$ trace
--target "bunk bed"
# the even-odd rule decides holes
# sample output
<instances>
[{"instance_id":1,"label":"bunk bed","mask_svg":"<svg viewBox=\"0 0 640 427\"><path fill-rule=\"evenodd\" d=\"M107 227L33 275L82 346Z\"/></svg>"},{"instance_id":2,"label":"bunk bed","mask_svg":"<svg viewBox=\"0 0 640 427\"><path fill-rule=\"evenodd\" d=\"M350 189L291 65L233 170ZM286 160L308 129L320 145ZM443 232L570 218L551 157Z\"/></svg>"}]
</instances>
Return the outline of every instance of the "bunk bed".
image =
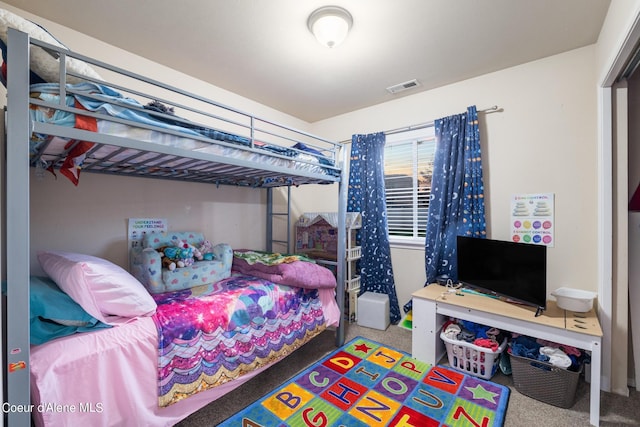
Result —
<instances>
[{"instance_id":1,"label":"bunk bed","mask_svg":"<svg viewBox=\"0 0 640 427\"><path fill-rule=\"evenodd\" d=\"M257 370L162 408L149 403L157 389L156 367L152 366L143 371L130 371L127 361L137 357L153 357L157 350L158 334L153 322L144 317L101 331L76 334L33 347L29 343L29 283L31 279L29 232L29 191L30 167L58 172L82 186L82 173L97 173L238 186L267 191L268 216L273 214L272 189L311 184L336 184L339 218L338 254L345 255L346 179L346 153L342 145L243 112L203 97L68 50L56 43L45 42L21 31L9 29L7 46L7 93L5 178L6 186L6 241L13 241L11 251L6 252L7 308L6 366L5 375L8 393L4 399L15 410L8 413L9 425L28 425L31 416L36 424L57 423L56 413L75 410L78 414L73 424L102 425L123 422L134 415L150 425L171 425L248 380L271 365L262 366ZM121 332L141 345L109 362L123 371L118 377L136 378L136 390L144 388L146 396L131 394L124 383L103 384L109 374L96 370L94 378L82 378L83 384L95 383L96 387L106 389L117 386L104 401L91 391L78 388L72 394L80 407L60 407L59 397L72 390L59 390L56 375L64 375L60 360L70 341L78 338L87 349L100 348L110 341L109 335ZM48 55L58 64L57 77L33 85L33 54ZM338 262L335 298L337 307L344 307L344 266ZM339 314L336 329L336 346L344 343L344 324ZM77 63L98 69L99 73L80 72ZM267 218L267 243L273 240L271 218ZM98 357L107 358L113 349L106 349ZM32 366L31 355L37 355L38 366ZM75 373L67 372L65 385ZM38 408L31 404L50 405Z\"/></svg>"}]
</instances>

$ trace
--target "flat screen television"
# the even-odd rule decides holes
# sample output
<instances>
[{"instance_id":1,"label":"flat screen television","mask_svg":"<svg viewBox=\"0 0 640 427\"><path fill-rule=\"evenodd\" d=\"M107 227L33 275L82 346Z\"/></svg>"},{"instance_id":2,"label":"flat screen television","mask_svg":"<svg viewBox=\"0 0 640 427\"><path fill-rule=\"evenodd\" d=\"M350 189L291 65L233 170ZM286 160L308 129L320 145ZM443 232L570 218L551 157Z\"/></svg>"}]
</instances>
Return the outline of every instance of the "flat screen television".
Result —
<instances>
[{"instance_id":1,"label":"flat screen television","mask_svg":"<svg viewBox=\"0 0 640 427\"><path fill-rule=\"evenodd\" d=\"M501 297L536 307L536 316L546 309L546 246L478 238L457 236L457 245L458 280L464 285L492 295Z\"/></svg>"}]
</instances>

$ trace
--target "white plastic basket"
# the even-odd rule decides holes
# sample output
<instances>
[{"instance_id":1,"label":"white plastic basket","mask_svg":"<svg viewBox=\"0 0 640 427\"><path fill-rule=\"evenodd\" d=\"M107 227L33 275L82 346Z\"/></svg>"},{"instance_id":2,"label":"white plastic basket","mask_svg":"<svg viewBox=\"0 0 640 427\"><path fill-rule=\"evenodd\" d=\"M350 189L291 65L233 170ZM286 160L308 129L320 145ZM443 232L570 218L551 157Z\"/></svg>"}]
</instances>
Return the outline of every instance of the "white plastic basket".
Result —
<instances>
[{"instance_id":1,"label":"white plastic basket","mask_svg":"<svg viewBox=\"0 0 640 427\"><path fill-rule=\"evenodd\" d=\"M448 338L441 332L440 337L445 343L448 357L449 365L453 368L471 375L485 379L490 379L495 373L498 367L500 356L507 346L507 342L506 337L495 352L488 348L477 346L471 343Z\"/></svg>"}]
</instances>

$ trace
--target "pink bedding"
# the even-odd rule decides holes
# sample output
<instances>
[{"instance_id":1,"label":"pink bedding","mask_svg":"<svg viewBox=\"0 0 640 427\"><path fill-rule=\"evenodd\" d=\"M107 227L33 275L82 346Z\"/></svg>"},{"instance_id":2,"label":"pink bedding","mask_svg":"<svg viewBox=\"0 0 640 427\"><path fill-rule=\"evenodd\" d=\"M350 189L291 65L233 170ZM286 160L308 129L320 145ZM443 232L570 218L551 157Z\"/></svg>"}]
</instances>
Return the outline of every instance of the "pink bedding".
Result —
<instances>
[{"instance_id":1,"label":"pink bedding","mask_svg":"<svg viewBox=\"0 0 640 427\"><path fill-rule=\"evenodd\" d=\"M247 374L240 378L194 395L164 408L158 407L157 378L157 358L158 336L153 320L148 317L134 319L128 323L108 329L64 337L31 348L31 390L34 409L32 416L36 426L119 426L126 425L171 426L250 379L269 366ZM335 302L333 290L326 289L319 291L327 326L338 325L340 311Z\"/></svg>"},{"instance_id":2,"label":"pink bedding","mask_svg":"<svg viewBox=\"0 0 640 427\"><path fill-rule=\"evenodd\" d=\"M312 289L336 288L336 279L332 272L327 268L312 262L298 260L290 262L284 262L270 265L259 262L255 262L251 264L246 260L234 255L232 269L243 274L251 275L268 280L275 283L305 288Z\"/></svg>"}]
</instances>

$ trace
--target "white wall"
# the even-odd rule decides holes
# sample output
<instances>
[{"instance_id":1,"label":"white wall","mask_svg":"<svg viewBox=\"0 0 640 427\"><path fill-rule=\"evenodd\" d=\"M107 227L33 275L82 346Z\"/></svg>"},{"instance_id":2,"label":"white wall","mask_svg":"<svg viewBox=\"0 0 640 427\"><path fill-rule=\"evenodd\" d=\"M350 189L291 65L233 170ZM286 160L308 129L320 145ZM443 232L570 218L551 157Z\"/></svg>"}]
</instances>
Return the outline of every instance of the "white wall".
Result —
<instances>
[{"instance_id":1,"label":"white wall","mask_svg":"<svg viewBox=\"0 0 640 427\"><path fill-rule=\"evenodd\" d=\"M594 62L594 45L576 50L347 114L314 124L311 131L334 139L346 140L354 133L368 133L415 124L466 111L466 106L475 104L480 110L496 104L503 112L480 115L480 119L489 237L509 240L510 199L513 194L547 192L555 193L555 245L548 251L548 292L562 286L597 290L596 273L597 269L596 226L597 201L593 194L596 184L596 166L597 120ZM412 292L424 286L424 251L394 249L392 254L398 295L401 304L408 301ZM296 188L297 208L309 210L336 209L328 197L318 197L318 189Z\"/></svg>"},{"instance_id":2,"label":"white wall","mask_svg":"<svg viewBox=\"0 0 640 427\"><path fill-rule=\"evenodd\" d=\"M171 231L200 231L214 243L226 242L237 248L246 247L259 249L264 247L265 225L265 191L194 183L186 183L138 178L134 179L108 175L82 174L79 186L75 187L60 174L57 180L47 173L42 180L31 174L31 259L32 273L41 273L35 254L39 250L54 249L91 254L108 259L127 268L127 218L166 218Z\"/></svg>"}]
</instances>

